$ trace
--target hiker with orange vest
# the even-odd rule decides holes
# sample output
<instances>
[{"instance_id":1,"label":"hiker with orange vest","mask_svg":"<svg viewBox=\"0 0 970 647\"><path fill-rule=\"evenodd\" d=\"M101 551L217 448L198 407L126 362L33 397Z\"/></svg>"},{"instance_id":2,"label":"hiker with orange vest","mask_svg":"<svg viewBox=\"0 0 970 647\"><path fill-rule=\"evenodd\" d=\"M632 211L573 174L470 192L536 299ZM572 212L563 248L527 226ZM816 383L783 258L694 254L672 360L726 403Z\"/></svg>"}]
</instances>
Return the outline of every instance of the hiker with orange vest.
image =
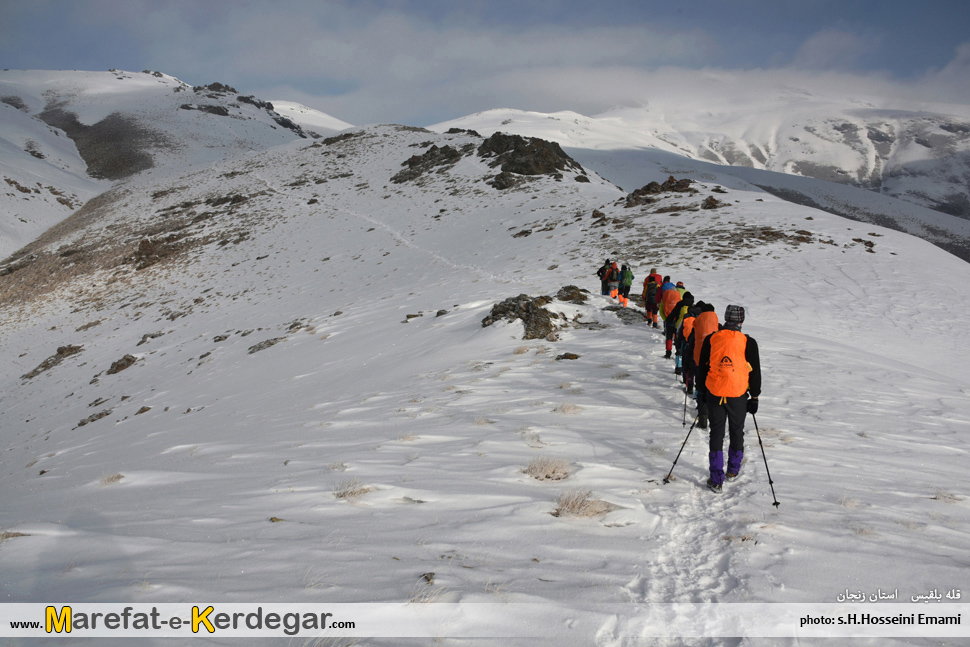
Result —
<instances>
[{"instance_id":1,"label":"hiker with orange vest","mask_svg":"<svg viewBox=\"0 0 970 647\"><path fill-rule=\"evenodd\" d=\"M621 272L615 261L610 265L610 273L608 277L609 295L615 300L619 295L620 276Z\"/></svg>"},{"instance_id":2,"label":"hiker with orange vest","mask_svg":"<svg viewBox=\"0 0 970 647\"><path fill-rule=\"evenodd\" d=\"M690 395L693 391L692 387L696 387L697 413L698 411L697 426L701 429L708 429L708 410L706 402L706 392L698 374L701 353L704 341L708 336L719 329L718 318L713 305L705 303L700 309L700 313L695 317L692 330L687 340L685 355L685 363L690 362L689 372L690 376L687 386L687 394Z\"/></svg>"},{"instance_id":3,"label":"hiker with orange vest","mask_svg":"<svg viewBox=\"0 0 970 647\"><path fill-rule=\"evenodd\" d=\"M656 296L659 290L659 286L655 279L655 275L651 274L644 282L643 298L644 302L647 321L651 324L653 328L658 328L658 306Z\"/></svg>"},{"instance_id":4,"label":"hiker with orange vest","mask_svg":"<svg viewBox=\"0 0 970 647\"><path fill-rule=\"evenodd\" d=\"M674 342L675 352L677 363L675 370L675 375L681 375L685 386L689 384L688 395L693 392L693 381L690 370L691 362L686 353L687 342L693 329L696 318L703 310L705 302L699 301L688 306L679 326Z\"/></svg>"},{"instance_id":5,"label":"hiker with orange vest","mask_svg":"<svg viewBox=\"0 0 970 647\"><path fill-rule=\"evenodd\" d=\"M671 358L673 343L673 338L676 331L676 325L673 320L678 316L675 312L675 307L680 304L684 293L680 291L677 287L665 287L669 284L669 280L665 285L661 303L661 316L664 320L665 324L664 328L665 334L665 358Z\"/></svg>"},{"instance_id":6,"label":"hiker with orange vest","mask_svg":"<svg viewBox=\"0 0 970 647\"><path fill-rule=\"evenodd\" d=\"M706 485L715 493L721 493L725 477L730 481L738 477L743 457L743 430L746 413L756 413L761 389L761 375L758 345L754 339L740 332L745 316L744 307L730 304L724 314L725 323L720 330L711 334L704 340L698 364L699 383L705 386L710 425L709 465L711 473ZM726 423L730 439L726 475L724 468L723 444Z\"/></svg>"},{"instance_id":7,"label":"hiker with orange vest","mask_svg":"<svg viewBox=\"0 0 970 647\"><path fill-rule=\"evenodd\" d=\"M671 346L675 351L675 374L680 376L681 348L676 345L675 341L682 323L688 312L694 303L694 296L689 292L684 292L681 299L676 303L667 315L665 319L665 335Z\"/></svg>"},{"instance_id":8,"label":"hiker with orange vest","mask_svg":"<svg viewBox=\"0 0 970 647\"><path fill-rule=\"evenodd\" d=\"M658 328L658 316L661 291L660 289L663 281L662 276L656 272L656 268L652 268L649 275L644 281L643 297L648 321L651 323L653 328ZM649 287L650 282L654 282L654 288Z\"/></svg>"}]
</instances>

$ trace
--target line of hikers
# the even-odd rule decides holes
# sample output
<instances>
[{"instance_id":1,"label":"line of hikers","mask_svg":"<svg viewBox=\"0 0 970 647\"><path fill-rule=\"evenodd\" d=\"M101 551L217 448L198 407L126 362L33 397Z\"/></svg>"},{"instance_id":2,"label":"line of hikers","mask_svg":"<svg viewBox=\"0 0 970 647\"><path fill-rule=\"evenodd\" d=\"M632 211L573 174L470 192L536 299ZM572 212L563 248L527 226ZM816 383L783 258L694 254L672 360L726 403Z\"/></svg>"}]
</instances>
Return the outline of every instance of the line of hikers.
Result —
<instances>
[{"instance_id":1,"label":"line of hikers","mask_svg":"<svg viewBox=\"0 0 970 647\"><path fill-rule=\"evenodd\" d=\"M719 323L714 305L696 300L681 282L673 283L669 276L660 276L654 267L642 284L647 322L654 328L659 328L658 318L663 320L665 343L665 358L675 360L675 374L682 378L687 396L694 395L697 406L696 424L701 430L710 427L708 488L719 494L725 480L732 481L739 475L743 458L744 421L747 413L757 414L761 385L760 357L757 341L740 331L746 315L741 305L727 305L724 314L724 324ZM613 272L600 274L605 268L616 269L616 263L608 260L597 274L603 281L603 295L609 294L604 276L611 279ZM729 445L725 472L723 447L726 425L728 429ZM621 283L627 270L632 284L632 272L625 264L619 275Z\"/></svg>"},{"instance_id":2,"label":"line of hikers","mask_svg":"<svg viewBox=\"0 0 970 647\"><path fill-rule=\"evenodd\" d=\"M620 268L617 267L617 263L607 259L603 266L598 269L597 274L601 281L601 294L619 300L620 304L626 308L629 304L628 299L634 276L632 270L625 264Z\"/></svg>"}]
</instances>

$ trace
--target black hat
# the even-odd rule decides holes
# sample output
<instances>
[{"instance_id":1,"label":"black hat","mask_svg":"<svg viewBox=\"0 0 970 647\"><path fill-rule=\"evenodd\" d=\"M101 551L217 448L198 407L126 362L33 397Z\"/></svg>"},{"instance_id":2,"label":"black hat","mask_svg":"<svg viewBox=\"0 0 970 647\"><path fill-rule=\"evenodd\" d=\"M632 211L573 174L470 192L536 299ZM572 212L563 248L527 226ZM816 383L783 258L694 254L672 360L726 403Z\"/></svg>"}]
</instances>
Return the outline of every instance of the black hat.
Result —
<instances>
[{"instance_id":1,"label":"black hat","mask_svg":"<svg viewBox=\"0 0 970 647\"><path fill-rule=\"evenodd\" d=\"M739 305L728 305L725 311L724 319L726 323L734 323L740 325L743 323L745 316L745 308Z\"/></svg>"}]
</instances>

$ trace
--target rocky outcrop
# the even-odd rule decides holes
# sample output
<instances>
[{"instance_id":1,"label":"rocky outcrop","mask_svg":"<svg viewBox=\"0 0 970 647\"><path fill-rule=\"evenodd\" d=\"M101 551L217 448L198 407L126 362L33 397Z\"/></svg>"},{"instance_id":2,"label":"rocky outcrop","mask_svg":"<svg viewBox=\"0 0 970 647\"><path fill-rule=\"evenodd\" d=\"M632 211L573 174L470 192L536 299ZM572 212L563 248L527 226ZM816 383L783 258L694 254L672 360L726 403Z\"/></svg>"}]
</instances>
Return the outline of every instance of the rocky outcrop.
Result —
<instances>
[{"instance_id":1,"label":"rocky outcrop","mask_svg":"<svg viewBox=\"0 0 970 647\"><path fill-rule=\"evenodd\" d=\"M31 379L44 372L53 368L62 362L66 358L81 352L83 348L82 346L69 345L58 347L55 354L45 360L33 370L20 377L25 380Z\"/></svg>"},{"instance_id":2,"label":"rocky outcrop","mask_svg":"<svg viewBox=\"0 0 970 647\"><path fill-rule=\"evenodd\" d=\"M688 193L697 193L697 190L690 186L694 181L686 178L678 180L672 176L668 176L668 180L661 184L657 182L651 182L629 194L626 199L624 206L627 208L649 204L655 201L655 197L667 192Z\"/></svg>"},{"instance_id":3,"label":"rocky outcrop","mask_svg":"<svg viewBox=\"0 0 970 647\"><path fill-rule=\"evenodd\" d=\"M555 332L550 313L542 307L552 300L548 297L531 297L521 293L518 297L511 297L495 305L488 316L482 320L482 326L486 327L500 320L514 321L519 318L525 326L525 332L523 336L524 340L549 338Z\"/></svg>"},{"instance_id":4,"label":"rocky outcrop","mask_svg":"<svg viewBox=\"0 0 970 647\"><path fill-rule=\"evenodd\" d=\"M536 138L527 138L517 135L510 135L502 133L495 133L484 141L478 148L478 155L484 159L490 159L489 166L493 168L500 167L503 172L527 175L559 174L564 171L571 170L585 174L584 168L563 151L559 144Z\"/></svg>"},{"instance_id":5,"label":"rocky outcrop","mask_svg":"<svg viewBox=\"0 0 970 647\"><path fill-rule=\"evenodd\" d=\"M577 304L585 304L590 293L588 290L580 288L574 285L569 285L561 288L556 295L556 298L561 301Z\"/></svg>"},{"instance_id":6,"label":"rocky outcrop","mask_svg":"<svg viewBox=\"0 0 970 647\"><path fill-rule=\"evenodd\" d=\"M440 147L433 145L426 152L420 155L415 155L401 164L407 168L396 174L391 178L391 182L400 184L409 181L416 180L424 174L438 167L451 167L463 157L463 152L448 145ZM468 153L473 149L473 145L469 145Z\"/></svg>"}]
</instances>

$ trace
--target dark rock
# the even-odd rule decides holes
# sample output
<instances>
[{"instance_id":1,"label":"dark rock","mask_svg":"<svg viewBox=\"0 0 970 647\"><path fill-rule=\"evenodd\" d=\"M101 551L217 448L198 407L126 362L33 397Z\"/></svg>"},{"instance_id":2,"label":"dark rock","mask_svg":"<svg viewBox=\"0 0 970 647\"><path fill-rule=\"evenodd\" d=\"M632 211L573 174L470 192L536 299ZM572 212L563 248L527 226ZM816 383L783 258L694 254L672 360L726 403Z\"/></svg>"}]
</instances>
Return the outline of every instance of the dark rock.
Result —
<instances>
[{"instance_id":1,"label":"dark rock","mask_svg":"<svg viewBox=\"0 0 970 647\"><path fill-rule=\"evenodd\" d=\"M486 327L502 319L510 321L521 319L525 327L524 340L549 338L555 331L549 312L541 307L550 301L548 297L541 297L535 298L522 294L517 297L511 297L495 305L488 316L482 320L482 326Z\"/></svg>"},{"instance_id":2,"label":"dark rock","mask_svg":"<svg viewBox=\"0 0 970 647\"><path fill-rule=\"evenodd\" d=\"M248 354L253 354L260 351L268 348L286 339L283 337L279 337L277 338L269 339L252 346L248 350Z\"/></svg>"},{"instance_id":3,"label":"dark rock","mask_svg":"<svg viewBox=\"0 0 970 647\"><path fill-rule=\"evenodd\" d=\"M58 347L55 354L45 360L33 370L21 376L22 379L31 379L43 372L51 369L58 365L66 358L81 352L84 348L81 346L68 345L66 346Z\"/></svg>"},{"instance_id":4,"label":"dark rock","mask_svg":"<svg viewBox=\"0 0 970 647\"><path fill-rule=\"evenodd\" d=\"M589 183L590 181L589 177L585 175L578 175L574 178L576 182L585 183Z\"/></svg>"},{"instance_id":5,"label":"dark rock","mask_svg":"<svg viewBox=\"0 0 970 647\"><path fill-rule=\"evenodd\" d=\"M509 135L502 133L495 133L484 141L478 148L478 155L483 158L493 158L488 165L493 168L501 166L501 171L523 175L533 175L554 174L561 171L572 170L583 172L583 168L563 151L559 144L536 138L527 138L517 135Z\"/></svg>"},{"instance_id":6,"label":"dark rock","mask_svg":"<svg viewBox=\"0 0 970 647\"><path fill-rule=\"evenodd\" d=\"M262 101L251 95L245 96L240 95L236 97L237 101L244 103L250 104L258 108L271 111L276 110L271 102Z\"/></svg>"},{"instance_id":7,"label":"dark rock","mask_svg":"<svg viewBox=\"0 0 970 647\"><path fill-rule=\"evenodd\" d=\"M391 182L399 184L408 181L415 180L425 173L439 166L452 166L462 158L462 154L456 149L448 145L441 147L433 144L430 149L421 155L415 155L401 164L408 167L392 177Z\"/></svg>"},{"instance_id":8,"label":"dark rock","mask_svg":"<svg viewBox=\"0 0 970 647\"><path fill-rule=\"evenodd\" d=\"M493 178L488 184L493 187L500 190L504 190L512 188L524 182L524 178L520 177L508 172L503 171Z\"/></svg>"},{"instance_id":9,"label":"dark rock","mask_svg":"<svg viewBox=\"0 0 970 647\"><path fill-rule=\"evenodd\" d=\"M199 111L218 116L229 116L229 110L223 106L204 104L197 107Z\"/></svg>"},{"instance_id":10,"label":"dark rock","mask_svg":"<svg viewBox=\"0 0 970 647\"><path fill-rule=\"evenodd\" d=\"M454 127L447 130L445 134L462 134L462 133L481 138L481 135L477 131L469 129L463 129Z\"/></svg>"},{"instance_id":11,"label":"dark rock","mask_svg":"<svg viewBox=\"0 0 970 647\"><path fill-rule=\"evenodd\" d=\"M513 233L513 238L517 238L526 237L532 234L532 230L525 229L527 230L522 230L514 234Z\"/></svg>"},{"instance_id":12,"label":"dark rock","mask_svg":"<svg viewBox=\"0 0 970 647\"><path fill-rule=\"evenodd\" d=\"M193 90L197 93L206 91L224 93L229 93L236 94L238 91L230 86L215 82L208 85L202 86L194 86Z\"/></svg>"},{"instance_id":13,"label":"dark rock","mask_svg":"<svg viewBox=\"0 0 970 647\"><path fill-rule=\"evenodd\" d=\"M668 180L661 185L661 191L680 192L689 192L692 190L690 185L694 182L690 179L684 179L676 180L673 176L669 176Z\"/></svg>"},{"instance_id":14,"label":"dark rock","mask_svg":"<svg viewBox=\"0 0 970 647\"><path fill-rule=\"evenodd\" d=\"M561 301L574 303L575 304L582 304L586 303L587 297L589 291L573 285L569 285L561 288L556 295L556 298Z\"/></svg>"},{"instance_id":15,"label":"dark rock","mask_svg":"<svg viewBox=\"0 0 970 647\"><path fill-rule=\"evenodd\" d=\"M575 360L580 358L580 356L574 353L568 352L560 355L556 356L555 361L565 360Z\"/></svg>"},{"instance_id":16,"label":"dark rock","mask_svg":"<svg viewBox=\"0 0 970 647\"><path fill-rule=\"evenodd\" d=\"M6 96L0 96L0 102L11 106L26 113L29 113L29 109L22 99L18 96L8 95Z\"/></svg>"},{"instance_id":17,"label":"dark rock","mask_svg":"<svg viewBox=\"0 0 970 647\"><path fill-rule=\"evenodd\" d=\"M719 207L724 206L724 203L719 202L714 196L708 196L701 204L701 208L706 209L715 209Z\"/></svg>"},{"instance_id":18,"label":"dark rock","mask_svg":"<svg viewBox=\"0 0 970 647\"><path fill-rule=\"evenodd\" d=\"M111 367L105 372L110 375L118 373L132 366L137 360L133 355L127 354L124 357L112 363Z\"/></svg>"},{"instance_id":19,"label":"dark rock","mask_svg":"<svg viewBox=\"0 0 970 647\"><path fill-rule=\"evenodd\" d=\"M439 317L449 313L448 312L448 311L444 309L441 309L436 312L436 317Z\"/></svg>"},{"instance_id":20,"label":"dark rock","mask_svg":"<svg viewBox=\"0 0 970 647\"><path fill-rule=\"evenodd\" d=\"M307 136L300 126L288 118L279 115L274 112L270 115L276 123L284 128L290 130L302 138L307 138Z\"/></svg>"},{"instance_id":21,"label":"dark rock","mask_svg":"<svg viewBox=\"0 0 970 647\"><path fill-rule=\"evenodd\" d=\"M81 123L76 113L65 110L62 103L51 103L37 116L43 121L53 127L62 129L75 144L80 155L87 165L87 172L92 178L113 180L122 179L153 167L154 161L149 151L154 147L171 143L165 136L148 128L133 117L114 112L95 124L89 125Z\"/></svg>"},{"instance_id":22,"label":"dark rock","mask_svg":"<svg viewBox=\"0 0 970 647\"><path fill-rule=\"evenodd\" d=\"M107 409L100 412L94 414L78 422L76 427L81 427L105 417L112 413L112 409Z\"/></svg>"},{"instance_id":23,"label":"dark rock","mask_svg":"<svg viewBox=\"0 0 970 647\"><path fill-rule=\"evenodd\" d=\"M328 146L355 138L360 136L362 134L358 132L350 132L337 135L323 139L322 143Z\"/></svg>"}]
</instances>

